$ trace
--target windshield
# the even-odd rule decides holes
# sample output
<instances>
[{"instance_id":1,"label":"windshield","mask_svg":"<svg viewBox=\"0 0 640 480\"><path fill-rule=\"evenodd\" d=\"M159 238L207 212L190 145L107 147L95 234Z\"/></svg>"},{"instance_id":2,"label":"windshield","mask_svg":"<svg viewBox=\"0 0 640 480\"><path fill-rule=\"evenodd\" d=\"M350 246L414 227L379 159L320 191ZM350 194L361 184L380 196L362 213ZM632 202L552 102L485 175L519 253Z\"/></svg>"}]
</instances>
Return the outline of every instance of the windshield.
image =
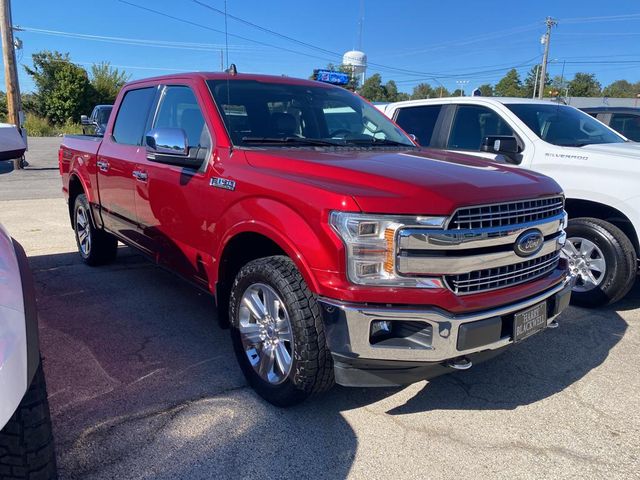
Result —
<instances>
[{"instance_id":1,"label":"windshield","mask_svg":"<svg viewBox=\"0 0 640 480\"><path fill-rule=\"evenodd\" d=\"M524 122L540 138L554 145L578 147L591 144L614 143L620 143L625 141L624 139L587 114L575 108L558 104L505 104L508 108Z\"/></svg>"},{"instance_id":2,"label":"windshield","mask_svg":"<svg viewBox=\"0 0 640 480\"><path fill-rule=\"evenodd\" d=\"M311 146L353 146L357 147L390 146L415 147L410 139L383 114L356 95L341 88L324 85L302 85L282 83L272 83L250 80L208 80L208 84L234 145L247 146L284 146L288 147Z\"/></svg>"}]
</instances>

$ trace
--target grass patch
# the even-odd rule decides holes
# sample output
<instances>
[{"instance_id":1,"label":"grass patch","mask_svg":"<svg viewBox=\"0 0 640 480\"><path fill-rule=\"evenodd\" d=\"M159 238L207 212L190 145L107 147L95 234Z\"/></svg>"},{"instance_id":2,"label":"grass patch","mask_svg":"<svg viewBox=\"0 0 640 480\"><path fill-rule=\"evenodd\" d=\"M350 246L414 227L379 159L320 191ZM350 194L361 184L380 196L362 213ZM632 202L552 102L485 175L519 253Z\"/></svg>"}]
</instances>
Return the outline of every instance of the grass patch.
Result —
<instances>
[{"instance_id":1,"label":"grass patch","mask_svg":"<svg viewBox=\"0 0 640 480\"><path fill-rule=\"evenodd\" d=\"M62 125L52 125L44 118L35 115L27 114L24 126L26 129L29 136L39 137L56 136L64 134L82 134L82 127L80 124L69 121Z\"/></svg>"}]
</instances>

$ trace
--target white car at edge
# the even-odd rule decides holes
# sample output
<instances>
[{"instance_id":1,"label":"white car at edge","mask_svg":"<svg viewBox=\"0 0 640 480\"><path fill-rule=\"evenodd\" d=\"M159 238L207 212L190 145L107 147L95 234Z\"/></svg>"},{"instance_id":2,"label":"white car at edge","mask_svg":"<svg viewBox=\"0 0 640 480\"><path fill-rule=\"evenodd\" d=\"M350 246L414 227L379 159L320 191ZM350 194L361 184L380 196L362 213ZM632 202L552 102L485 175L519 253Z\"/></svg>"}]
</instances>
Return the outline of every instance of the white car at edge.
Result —
<instances>
[{"instance_id":1,"label":"white car at edge","mask_svg":"<svg viewBox=\"0 0 640 480\"><path fill-rule=\"evenodd\" d=\"M56 479L56 464L46 386L40 358L38 335L38 325L34 284L24 251L0 224L0 479ZM0 174L10 172L13 168L13 161L0 161Z\"/></svg>"},{"instance_id":2,"label":"white car at edge","mask_svg":"<svg viewBox=\"0 0 640 480\"><path fill-rule=\"evenodd\" d=\"M573 107L553 102L520 98L476 97L453 97L448 98L406 101L377 106L408 133L415 135L421 146L475 155L532 169L552 177L562 186L566 196L566 207L570 220L567 230L568 242L564 252L572 270L578 277L572 296L573 304L592 307L612 303L624 297L634 284L638 269L640 217L640 143L632 142L587 114Z\"/></svg>"}]
</instances>

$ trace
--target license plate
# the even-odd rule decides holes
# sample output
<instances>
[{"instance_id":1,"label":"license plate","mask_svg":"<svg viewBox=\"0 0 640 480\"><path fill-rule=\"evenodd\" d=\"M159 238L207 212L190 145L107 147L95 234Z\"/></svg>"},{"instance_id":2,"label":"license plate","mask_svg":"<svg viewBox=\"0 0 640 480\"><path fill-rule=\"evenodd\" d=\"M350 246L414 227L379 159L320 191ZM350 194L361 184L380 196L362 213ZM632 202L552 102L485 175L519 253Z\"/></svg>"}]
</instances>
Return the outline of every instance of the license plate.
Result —
<instances>
[{"instance_id":1,"label":"license plate","mask_svg":"<svg viewBox=\"0 0 640 480\"><path fill-rule=\"evenodd\" d=\"M518 342L546 328L547 324L547 306L545 301L526 310L519 312L514 315L514 327L513 334L514 342Z\"/></svg>"}]
</instances>

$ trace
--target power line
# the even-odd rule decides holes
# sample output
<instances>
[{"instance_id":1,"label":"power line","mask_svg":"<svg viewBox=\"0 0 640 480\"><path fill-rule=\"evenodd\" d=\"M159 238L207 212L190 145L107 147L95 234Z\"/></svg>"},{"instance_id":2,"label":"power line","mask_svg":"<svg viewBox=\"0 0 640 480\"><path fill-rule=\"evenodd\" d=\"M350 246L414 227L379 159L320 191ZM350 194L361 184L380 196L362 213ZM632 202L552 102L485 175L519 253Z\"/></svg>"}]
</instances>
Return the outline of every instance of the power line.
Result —
<instances>
[{"instance_id":1,"label":"power line","mask_svg":"<svg viewBox=\"0 0 640 480\"><path fill-rule=\"evenodd\" d=\"M14 30L47 35L96 41L119 44L165 48L173 48L186 49L200 51L216 51L226 46L223 44L217 44L158 40L134 38L106 36L63 31L42 29L30 27L15 26ZM231 45L230 48L240 51L252 49L256 47L252 47L241 45Z\"/></svg>"},{"instance_id":2,"label":"power line","mask_svg":"<svg viewBox=\"0 0 640 480\"><path fill-rule=\"evenodd\" d=\"M129 5L139 9L172 19L176 21L198 27L224 35L225 32L208 26L169 14L125 0L117 0L121 3ZM227 35L257 44L285 51L299 55L301 55L326 61L334 61L334 59L329 59L315 55L264 42L245 37L235 34L230 33Z\"/></svg>"},{"instance_id":3,"label":"power line","mask_svg":"<svg viewBox=\"0 0 640 480\"><path fill-rule=\"evenodd\" d=\"M568 24L591 23L596 22L619 21L640 19L640 13L636 13L634 14L627 14L604 16L582 17L576 17L561 19L559 20L564 24Z\"/></svg>"}]
</instances>

